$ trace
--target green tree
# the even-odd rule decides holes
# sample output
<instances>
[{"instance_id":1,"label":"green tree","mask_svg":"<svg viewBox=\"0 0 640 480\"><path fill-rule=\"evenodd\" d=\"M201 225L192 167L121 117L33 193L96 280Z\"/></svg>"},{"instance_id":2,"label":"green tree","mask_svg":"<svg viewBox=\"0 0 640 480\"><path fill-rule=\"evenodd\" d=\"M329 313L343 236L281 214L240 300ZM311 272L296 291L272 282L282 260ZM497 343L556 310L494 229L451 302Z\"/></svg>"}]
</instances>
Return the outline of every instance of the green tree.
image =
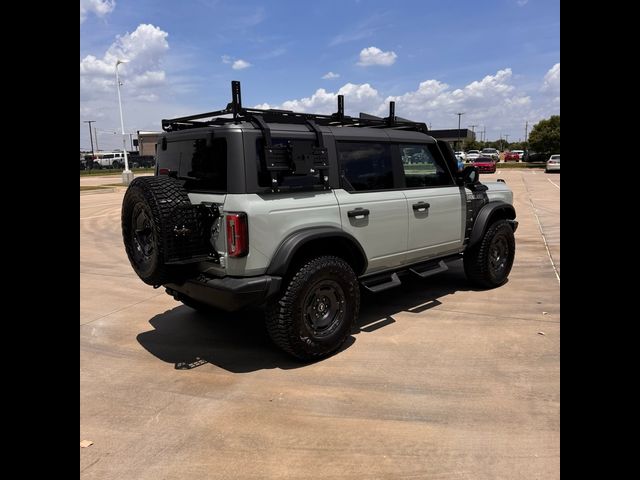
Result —
<instances>
[{"instance_id":1,"label":"green tree","mask_svg":"<svg viewBox=\"0 0 640 480\"><path fill-rule=\"evenodd\" d=\"M476 150L480 149L479 146L479 142L473 140L471 141L466 141L464 145L465 151L472 150Z\"/></svg>"},{"instance_id":2,"label":"green tree","mask_svg":"<svg viewBox=\"0 0 640 480\"><path fill-rule=\"evenodd\" d=\"M528 140L530 150L535 152L547 154L560 154L560 115L553 115L549 119L540 121L533 127Z\"/></svg>"}]
</instances>

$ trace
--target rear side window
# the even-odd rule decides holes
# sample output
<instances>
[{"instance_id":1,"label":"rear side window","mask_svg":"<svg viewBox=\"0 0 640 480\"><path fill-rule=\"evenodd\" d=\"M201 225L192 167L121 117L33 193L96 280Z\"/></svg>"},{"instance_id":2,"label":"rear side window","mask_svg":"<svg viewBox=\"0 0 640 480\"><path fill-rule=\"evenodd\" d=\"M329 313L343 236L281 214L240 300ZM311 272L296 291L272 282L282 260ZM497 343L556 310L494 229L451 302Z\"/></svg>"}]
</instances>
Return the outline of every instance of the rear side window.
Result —
<instances>
[{"instance_id":1,"label":"rear side window","mask_svg":"<svg viewBox=\"0 0 640 480\"><path fill-rule=\"evenodd\" d=\"M187 180L184 188L191 189L199 189L226 192L227 186L227 143L225 138L213 138L210 137L167 142L167 150L159 150L158 161L159 168L167 169L173 172L177 172L177 177Z\"/></svg>"},{"instance_id":2,"label":"rear side window","mask_svg":"<svg viewBox=\"0 0 640 480\"><path fill-rule=\"evenodd\" d=\"M400 152L405 178L407 188L432 187L453 185L453 181L435 144L399 144Z\"/></svg>"},{"instance_id":3,"label":"rear side window","mask_svg":"<svg viewBox=\"0 0 640 480\"><path fill-rule=\"evenodd\" d=\"M336 142L337 146L340 169L341 187L348 191L362 191L392 189L394 185L390 144L385 143L345 142Z\"/></svg>"}]
</instances>

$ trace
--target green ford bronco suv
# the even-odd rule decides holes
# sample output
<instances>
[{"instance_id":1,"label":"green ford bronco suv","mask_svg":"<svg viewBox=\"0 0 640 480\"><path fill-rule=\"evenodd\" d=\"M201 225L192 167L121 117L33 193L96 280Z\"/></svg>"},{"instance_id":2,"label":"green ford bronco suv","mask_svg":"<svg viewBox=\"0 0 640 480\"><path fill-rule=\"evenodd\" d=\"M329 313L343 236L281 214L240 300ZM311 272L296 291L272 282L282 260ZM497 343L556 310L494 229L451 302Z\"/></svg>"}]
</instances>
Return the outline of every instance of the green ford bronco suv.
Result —
<instances>
[{"instance_id":1,"label":"green ford bronco suv","mask_svg":"<svg viewBox=\"0 0 640 480\"><path fill-rule=\"evenodd\" d=\"M302 361L326 357L339 349L350 333L359 313L361 288L374 292L400 286L402 274L426 277L446 270L448 262L462 258L467 279L487 289L504 284L514 262L516 223L511 191L503 181L481 184L474 166L458 171L456 158L449 144L431 137L425 124L396 117L392 101L388 117L383 118L361 113L358 118L344 115L344 97L338 96L338 111L330 116L279 110L243 108L239 82L232 82L232 102L223 110L161 121L165 133L158 139L155 176L136 178L127 189L122 205L122 234L128 258L139 279L155 287L164 286L167 293L190 307L205 310L212 307L230 311L259 306L264 307L267 330L275 344Z\"/></svg>"}]
</instances>

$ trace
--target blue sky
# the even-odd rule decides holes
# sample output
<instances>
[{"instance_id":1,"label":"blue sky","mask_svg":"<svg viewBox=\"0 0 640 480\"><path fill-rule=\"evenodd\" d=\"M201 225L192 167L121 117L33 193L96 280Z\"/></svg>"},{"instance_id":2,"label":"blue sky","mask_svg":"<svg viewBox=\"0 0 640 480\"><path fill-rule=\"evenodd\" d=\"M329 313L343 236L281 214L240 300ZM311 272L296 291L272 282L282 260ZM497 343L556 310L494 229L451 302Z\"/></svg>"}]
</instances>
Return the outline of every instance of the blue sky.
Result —
<instances>
[{"instance_id":1,"label":"blue sky","mask_svg":"<svg viewBox=\"0 0 640 480\"><path fill-rule=\"evenodd\" d=\"M347 113L386 113L390 99L396 100L396 115L430 123L433 129L457 127L457 112L463 112L462 127L475 124L476 132L486 127L486 137L492 140L508 134L511 141L524 137L525 120L530 124L559 112L559 0L435 1L406 1L348 0L315 2L286 0L265 2L236 0L139 0L135 1L81 0L80 47L81 77L80 148L89 148L88 129L82 120L96 120L101 150L120 146L118 109L113 66L117 57L131 60L121 67L125 131L160 130L160 119L221 108L230 100L230 80L241 80L244 105L283 108L323 113L335 111L337 93L344 94Z\"/></svg>"}]
</instances>

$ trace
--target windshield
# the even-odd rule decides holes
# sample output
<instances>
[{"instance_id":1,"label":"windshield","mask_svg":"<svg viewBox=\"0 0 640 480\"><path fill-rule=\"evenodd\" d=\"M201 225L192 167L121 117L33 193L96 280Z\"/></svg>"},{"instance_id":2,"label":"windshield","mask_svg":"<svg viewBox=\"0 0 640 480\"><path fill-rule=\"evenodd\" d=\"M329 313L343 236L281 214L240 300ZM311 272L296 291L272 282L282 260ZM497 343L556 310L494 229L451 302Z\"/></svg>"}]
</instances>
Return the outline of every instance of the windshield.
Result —
<instances>
[{"instance_id":1,"label":"windshield","mask_svg":"<svg viewBox=\"0 0 640 480\"><path fill-rule=\"evenodd\" d=\"M497 151L496 149L488 148L482 150L482 153L496 153Z\"/></svg>"},{"instance_id":2,"label":"windshield","mask_svg":"<svg viewBox=\"0 0 640 480\"><path fill-rule=\"evenodd\" d=\"M468 154L478 154L481 153L477 150L470 150L469 149Z\"/></svg>"},{"instance_id":3,"label":"windshield","mask_svg":"<svg viewBox=\"0 0 640 480\"><path fill-rule=\"evenodd\" d=\"M551 159L558 160L560 159L560 155L553 155L552 154Z\"/></svg>"}]
</instances>

